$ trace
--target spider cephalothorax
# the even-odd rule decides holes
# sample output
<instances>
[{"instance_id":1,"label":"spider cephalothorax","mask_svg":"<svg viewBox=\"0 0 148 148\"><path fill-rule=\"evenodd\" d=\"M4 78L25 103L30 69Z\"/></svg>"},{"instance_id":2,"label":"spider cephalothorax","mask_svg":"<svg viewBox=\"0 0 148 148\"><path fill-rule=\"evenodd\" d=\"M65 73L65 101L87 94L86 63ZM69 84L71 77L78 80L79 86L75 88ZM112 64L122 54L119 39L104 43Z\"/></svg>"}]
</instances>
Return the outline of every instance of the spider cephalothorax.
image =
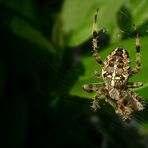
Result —
<instances>
[{"instance_id":1,"label":"spider cephalothorax","mask_svg":"<svg viewBox=\"0 0 148 148\"><path fill-rule=\"evenodd\" d=\"M94 96L92 105L92 109L95 110L100 107L98 103L98 100L101 95L105 95L105 101L109 103L113 106L115 107L115 112L119 115L125 120L127 120L131 119L131 116L134 110L142 110L144 109L144 105L142 100L140 96L131 89L133 88L137 88L142 86L143 84L140 82L128 82L129 77L139 72L141 66L140 57L140 49L139 34L135 27L136 37L136 50L137 58L136 56L137 63L136 61L136 66L133 70L130 66L130 61L128 53L124 48L119 47L114 50L113 50L111 54L107 56L106 60L103 62L100 57L97 51L98 48L97 43L97 36L98 34L96 28L97 12L95 15L93 26L93 55L98 63L102 68L102 72L95 72L96 77L102 77L104 81L103 83L99 83L85 84L83 87L84 91L89 92L95 91L96 95ZM98 13L98 8L97 11Z\"/></svg>"}]
</instances>

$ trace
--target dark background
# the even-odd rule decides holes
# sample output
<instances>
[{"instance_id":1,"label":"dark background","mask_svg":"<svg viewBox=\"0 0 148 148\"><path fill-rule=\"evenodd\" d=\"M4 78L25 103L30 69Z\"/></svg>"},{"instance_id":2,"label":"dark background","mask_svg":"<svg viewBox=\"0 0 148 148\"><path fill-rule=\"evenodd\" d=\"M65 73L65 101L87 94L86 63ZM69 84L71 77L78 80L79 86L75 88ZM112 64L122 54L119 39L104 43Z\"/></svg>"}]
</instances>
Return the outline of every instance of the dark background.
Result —
<instances>
[{"instance_id":1,"label":"dark background","mask_svg":"<svg viewBox=\"0 0 148 148\"><path fill-rule=\"evenodd\" d=\"M135 43L134 34L132 29L132 25L136 20L136 24L141 34L141 38L143 53L143 72L134 80L148 82L147 74L147 56L146 51L148 46L147 42L148 38L147 30L148 30L147 0L141 1L119 1L114 0L106 1L96 0L92 1L66 0L0 0L0 136L0 148L5 148L9 147L14 148L53 148L60 147L69 148L73 147L98 148L147 148L148 144L148 111L146 106L144 111L140 112L135 112L133 119L130 123L125 123L114 113L114 109L102 100L100 102L102 108L96 113L92 112L90 107L92 95L83 92L81 86L91 81L93 76L94 67L97 68L95 61L91 55L91 35L92 19L97 7L100 9L100 18L98 27L102 28L106 27L106 31L100 30L99 43L101 53L105 58L107 49L115 47L119 44L128 46L133 55ZM147 84L143 89L137 90L147 103Z\"/></svg>"}]
</instances>

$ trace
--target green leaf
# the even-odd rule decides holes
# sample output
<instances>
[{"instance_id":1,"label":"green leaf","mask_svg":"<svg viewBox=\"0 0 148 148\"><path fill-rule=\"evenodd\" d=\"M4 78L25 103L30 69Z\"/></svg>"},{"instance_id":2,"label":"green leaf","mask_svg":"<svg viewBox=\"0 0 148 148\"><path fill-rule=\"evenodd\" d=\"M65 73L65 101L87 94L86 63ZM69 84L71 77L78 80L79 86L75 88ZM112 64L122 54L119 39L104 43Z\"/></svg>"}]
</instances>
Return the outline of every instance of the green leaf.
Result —
<instances>
[{"instance_id":1,"label":"green leaf","mask_svg":"<svg viewBox=\"0 0 148 148\"><path fill-rule=\"evenodd\" d=\"M142 25L144 22L148 20L147 9L148 11L148 0L138 1L140 0L131 0L127 3L126 4L127 8L129 9L133 17L133 22L138 26Z\"/></svg>"},{"instance_id":2,"label":"green leaf","mask_svg":"<svg viewBox=\"0 0 148 148\"><path fill-rule=\"evenodd\" d=\"M7 0L1 0L0 3L2 6L7 7L7 8L12 10L31 19L35 18L34 3L35 5L34 0L20 0L22 1L16 0L12 0L14 1L10 0L5 1Z\"/></svg>"},{"instance_id":3,"label":"green leaf","mask_svg":"<svg viewBox=\"0 0 148 148\"><path fill-rule=\"evenodd\" d=\"M37 29L37 26L35 22L40 20L37 20L38 16L36 15L35 14L35 1L33 0L24 0L20 1L16 0L12 1L10 0L6 1L2 0L1 2L0 0L0 6L2 13L0 14L0 18L2 22L2 25L6 27L12 32L21 38L22 38L28 41L29 42L34 44L43 49L47 50L52 53L56 53L55 49L54 48L47 38L45 37L39 29ZM40 21L39 23L41 24Z\"/></svg>"},{"instance_id":4,"label":"green leaf","mask_svg":"<svg viewBox=\"0 0 148 148\"><path fill-rule=\"evenodd\" d=\"M99 7L98 23L97 24L98 29L106 28L108 33L111 35L111 41L115 42L120 40L119 36L121 33L121 31L118 26L117 19L117 14L122 16L122 23L132 27L131 24L136 24L136 26L140 26L144 24L148 19L147 11L148 9L147 0L140 1L136 0L125 1L123 0L117 1L119 0L111 0L107 1L97 0L99 1L94 0L94 1L85 0L77 1L79 0L74 0L68 1L70 0L65 0L65 1L62 8L61 16L63 25L62 26L62 30L65 34L69 36L68 45L72 47L80 45L91 37L93 17L95 13L97 7ZM123 7L129 12L129 16L126 12L121 9L119 9ZM144 31L147 32L147 28L144 28ZM126 34L127 34L131 33L127 31ZM133 28L129 28L128 30L132 29Z\"/></svg>"},{"instance_id":5,"label":"green leaf","mask_svg":"<svg viewBox=\"0 0 148 148\"><path fill-rule=\"evenodd\" d=\"M84 66L85 70L84 74L80 76L79 77L78 81L75 83L70 92L71 95L87 98L92 98L93 95L91 94L85 93L82 89L82 85L90 83L94 83L102 81L101 79L98 79L93 76L94 70L101 71L101 69L92 56L91 57L87 57L83 58L82 62ZM147 57L148 53L147 49L148 45L148 37L146 36L147 37L142 37L140 41L141 41L141 52L142 68L139 74L138 74L130 79L130 81L140 81L144 83L144 86L135 90L146 99L148 99L147 95L148 83L148 76L147 78L148 73L147 68L148 70L148 59ZM105 58L111 51L117 47L122 47L126 49L129 53L131 61L131 65L132 67L135 66L136 62L135 60L136 58L135 43L135 39L131 39L129 40L125 40L117 43L110 46L105 50L100 53L102 59L106 59Z\"/></svg>"},{"instance_id":6,"label":"green leaf","mask_svg":"<svg viewBox=\"0 0 148 148\"><path fill-rule=\"evenodd\" d=\"M110 30L111 32L114 27L116 22L116 14L117 12L124 3L126 1L122 0L111 0L107 1L97 0L92 1L88 0L80 0L82 1L77 0L73 0L69 1L70 0L65 0L65 2L63 6L61 17L62 17L63 26L62 27L64 33L65 31L65 34L69 34L70 32L70 36L68 44L70 46L76 46L82 43L91 37L92 27L93 18L97 7L99 8L98 28L106 28Z\"/></svg>"},{"instance_id":7,"label":"green leaf","mask_svg":"<svg viewBox=\"0 0 148 148\"><path fill-rule=\"evenodd\" d=\"M123 5L120 9L117 14L117 25L115 29L114 27L114 31L113 34L111 34L112 41L117 41L121 38L119 37L122 36L122 38L127 38L131 36L131 32L133 32L133 24L135 24L142 35L147 35L148 29L148 17L147 13L148 7L147 3L148 1L146 0L141 1L135 0L129 0L128 2Z\"/></svg>"},{"instance_id":8,"label":"green leaf","mask_svg":"<svg viewBox=\"0 0 148 148\"><path fill-rule=\"evenodd\" d=\"M14 17L11 22L10 24L10 28L12 31L14 33L20 37L40 47L43 49L50 51L51 53L55 53L56 52L54 48L51 43L50 43L48 39L45 38L43 34L29 23L25 20L22 19L18 17Z\"/></svg>"}]
</instances>

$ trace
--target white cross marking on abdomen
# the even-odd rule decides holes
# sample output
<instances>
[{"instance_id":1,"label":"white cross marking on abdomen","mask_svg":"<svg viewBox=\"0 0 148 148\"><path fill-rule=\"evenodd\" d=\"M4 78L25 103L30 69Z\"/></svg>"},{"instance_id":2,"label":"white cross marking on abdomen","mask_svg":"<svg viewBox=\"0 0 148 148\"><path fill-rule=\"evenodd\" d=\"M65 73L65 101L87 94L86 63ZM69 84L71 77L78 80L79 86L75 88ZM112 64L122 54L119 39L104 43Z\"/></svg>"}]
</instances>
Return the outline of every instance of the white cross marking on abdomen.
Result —
<instances>
[{"instance_id":1,"label":"white cross marking on abdomen","mask_svg":"<svg viewBox=\"0 0 148 148\"><path fill-rule=\"evenodd\" d=\"M111 86L113 86L114 88L115 82L115 78L116 74L117 64L114 64L114 66L112 76ZM117 58L116 61L118 60Z\"/></svg>"}]
</instances>

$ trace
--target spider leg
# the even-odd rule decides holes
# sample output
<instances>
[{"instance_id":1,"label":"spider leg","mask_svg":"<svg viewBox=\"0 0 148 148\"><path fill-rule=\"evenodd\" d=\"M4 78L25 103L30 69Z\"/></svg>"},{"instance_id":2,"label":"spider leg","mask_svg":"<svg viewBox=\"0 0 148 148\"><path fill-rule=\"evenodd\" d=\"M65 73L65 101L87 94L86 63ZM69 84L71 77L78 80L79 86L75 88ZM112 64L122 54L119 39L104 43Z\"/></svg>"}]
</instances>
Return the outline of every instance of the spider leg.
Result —
<instances>
[{"instance_id":1,"label":"spider leg","mask_svg":"<svg viewBox=\"0 0 148 148\"><path fill-rule=\"evenodd\" d=\"M87 84L83 85L83 90L90 93L91 92L96 92L96 94L93 98L93 101L91 107L93 111L95 111L99 108L100 108L99 104L98 103L99 98L102 94L102 88L104 84L105 83L100 82L102 83L97 83Z\"/></svg>"},{"instance_id":2,"label":"spider leg","mask_svg":"<svg viewBox=\"0 0 148 148\"><path fill-rule=\"evenodd\" d=\"M126 121L130 121L133 113L135 109L139 110L139 111L144 109L144 103L142 101L141 97L135 92L130 88L127 88L127 92L125 93L129 93L131 97L129 100L128 95L123 94L117 102L117 106L115 110L115 111L118 115L122 117L122 119Z\"/></svg>"},{"instance_id":3,"label":"spider leg","mask_svg":"<svg viewBox=\"0 0 148 148\"><path fill-rule=\"evenodd\" d=\"M94 17L93 28L93 37L92 41L93 45L93 50L92 48L93 55L99 65L100 64L102 67L103 63L103 62L100 57L97 51L98 47L97 42L97 38L98 36L96 24L97 19L98 9L97 10L97 11Z\"/></svg>"},{"instance_id":4,"label":"spider leg","mask_svg":"<svg viewBox=\"0 0 148 148\"><path fill-rule=\"evenodd\" d=\"M132 116L133 111L134 111L132 106L132 102L127 100L126 98L127 97L123 95L123 97L122 95L118 101L117 100L117 105L115 111L124 121L130 121Z\"/></svg>"},{"instance_id":5,"label":"spider leg","mask_svg":"<svg viewBox=\"0 0 148 148\"><path fill-rule=\"evenodd\" d=\"M102 77L102 73L101 72L97 72L95 69L94 74L97 78L101 78Z\"/></svg>"},{"instance_id":6,"label":"spider leg","mask_svg":"<svg viewBox=\"0 0 148 148\"><path fill-rule=\"evenodd\" d=\"M93 111L95 111L100 108L99 101L98 103L99 98L101 95L100 91L99 93L98 91L97 94L93 97L93 101L91 107Z\"/></svg>"},{"instance_id":7,"label":"spider leg","mask_svg":"<svg viewBox=\"0 0 148 148\"><path fill-rule=\"evenodd\" d=\"M128 82L127 84L127 88L138 88L143 86L143 83L141 82Z\"/></svg>"},{"instance_id":8,"label":"spider leg","mask_svg":"<svg viewBox=\"0 0 148 148\"><path fill-rule=\"evenodd\" d=\"M139 110L139 111L144 109L144 102L143 102L141 97L135 92L131 89L130 88L127 90L131 96L133 101L134 101L136 109Z\"/></svg>"},{"instance_id":9,"label":"spider leg","mask_svg":"<svg viewBox=\"0 0 148 148\"><path fill-rule=\"evenodd\" d=\"M82 86L83 90L89 93L96 91L99 91L104 84L103 82L99 82L101 83L97 83L85 84Z\"/></svg>"},{"instance_id":10,"label":"spider leg","mask_svg":"<svg viewBox=\"0 0 148 148\"><path fill-rule=\"evenodd\" d=\"M134 26L136 34L136 67L132 70L131 74L133 75L138 73L139 72L141 68L141 64L140 53L140 37L139 33L136 28L134 24Z\"/></svg>"}]
</instances>

